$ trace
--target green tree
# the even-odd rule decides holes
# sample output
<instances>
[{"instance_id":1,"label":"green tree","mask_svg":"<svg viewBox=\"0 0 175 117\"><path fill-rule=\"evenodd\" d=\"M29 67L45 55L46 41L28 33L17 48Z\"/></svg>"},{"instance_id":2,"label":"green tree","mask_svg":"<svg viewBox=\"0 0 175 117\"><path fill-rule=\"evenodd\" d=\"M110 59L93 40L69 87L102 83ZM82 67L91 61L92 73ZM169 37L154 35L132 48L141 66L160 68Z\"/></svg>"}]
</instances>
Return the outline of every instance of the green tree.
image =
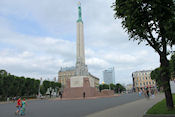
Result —
<instances>
[{"instance_id":1,"label":"green tree","mask_svg":"<svg viewBox=\"0 0 175 117\"><path fill-rule=\"evenodd\" d=\"M59 91L61 87L61 83L55 82L55 90L56 94L58 94L58 90Z\"/></svg>"},{"instance_id":2,"label":"green tree","mask_svg":"<svg viewBox=\"0 0 175 117\"><path fill-rule=\"evenodd\" d=\"M37 95L39 90L40 84L40 80L34 80L34 90L33 94L36 95Z\"/></svg>"},{"instance_id":3,"label":"green tree","mask_svg":"<svg viewBox=\"0 0 175 117\"><path fill-rule=\"evenodd\" d=\"M157 68L151 72L151 79L155 80L157 85L160 87L163 85L160 83L162 83L160 79L161 75L160 71L161 73L161 68L159 68L161 67Z\"/></svg>"},{"instance_id":4,"label":"green tree","mask_svg":"<svg viewBox=\"0 0 175 117\"><path fill-rule=\"evenodd\" d=\"M40 92L42 95L46 95L45 94L47 90L45 90L45 88L42 84L40 87Z\"/></svg>"},{"instance_id":5,"label":"green tree","mask_svg":"<svg viewBox=\"0 0 175 117\"><path fill-rule=\"evenodd\" d=\"M107 84L100 84L99 87L100 92L102 91L100 90L109 89L109 85Z\"/></svg>"},{"instance_id":6,"label":"green tree","mask_svg":"<svg viewBox=\"0 0 175 117\"><path fill-rule=\"evenodd\" d=\"M9 73L8 73L4 70L0 70L0 100L6 100L7 97L20 96L35 96L38 92L39 87L40 83L40 82L41 81L37 80L30 78L20 77L12 75Z\"/></svg>"},{"instance_id":7,"label":"green tree","mask_svg":"<svg viewBox=\"0 0 175 117\"><path fill-rule=\"evenodd\" d=\"M49 87L50 89L51 86L50 81L45 80L45 82L44 80L42 85L43 85L41 88L42 91L41 92L45 95Z\"/></svg>"},{"instance_id":8,"label":"green tree","mask_svg":"<svg viewBox=\"0 0 175 117\"><path fill-rule=\"evenodd\" d=\"M165 93L166 101L167 108L172 109L174 106L169 82L170 80L169 69L168 71L169 65L169 59L168 61L167 56L169 53L168 46L172 46L175 42L175 38L174 40L175 34L175 5L173 0L116 0L112 7L114 8L115 14L115 18L121 18L122 20L122 25L123 27L129 35L129 38L134 40L138 40L138 44L144 41L147 45L151 46L158 54L160 58L160 67L161 69L160 74L160 78Z\"/></svg>"},{"instance_id":9,"label":"green tree","mask_svg":"<svg viewBox=\"0 0 175 117\"><path fill-rule=\"evenodd\" d=\"M23 77L17 77L16 79L18 83L18 91L17 96L21 96L28 95L26 94L27 92L27 87L25 86L26 84L26 79Z\"/></svg>"},{"instance_id":10,"label":"green tree","mask_svg":"<svg viewBox=\"0 0 175 117\"><path fill-rule=\"evenodd\" d=\"M103 84L103 89L109 89L109 85L107 84Z\"/></svg>"},{"instance_id":11,"label":"green tree","mask_svg":"<svg viewBox=\"0 0 175 117\"><path fill-rule=\"evenodd\" d=\"M125 87L123 86L119 83L117 83L116 86L115 92L117 93L121 93L122 91L126 91Z\"/></svg>"},{"instance_id":12,"label":"green tree","mask_svg":"<svg viewBox=\"0 0 175 117\"><path fill-rule=\"evenodd\" d=\"M55 82L55 86L59 88L61 88L61 83Z\"/></svg>"},{"instance_id":13,"label":"green tree","mask_svg":"<svg viewBox=\"0 0 175 117\"><path fill-rule=\"evenodd\" d=\"M111 83L110 85L110 89L113 90L117 89L116 88L116 85Z\"/></svg>"},{"instance_id":14,"label":"green tree","mask_svg":"<svg viewBox=\"0 0 175 117\"><path fill-rule=\"evenodd\" d=\"M100 93L102 89L103 91L103 85L101 83L99 86L99 89Z\"/></svg>"}]
</instances>

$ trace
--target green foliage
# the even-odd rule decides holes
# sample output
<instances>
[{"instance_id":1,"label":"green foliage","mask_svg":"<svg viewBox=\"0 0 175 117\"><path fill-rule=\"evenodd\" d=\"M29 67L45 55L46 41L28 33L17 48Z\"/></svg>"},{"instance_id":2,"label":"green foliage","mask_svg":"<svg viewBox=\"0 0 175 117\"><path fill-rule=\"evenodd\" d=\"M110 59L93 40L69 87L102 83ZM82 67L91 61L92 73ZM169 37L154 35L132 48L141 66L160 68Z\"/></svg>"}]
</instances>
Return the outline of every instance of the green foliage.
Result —
<instances>
[{"instance_id":1,"label":"green foliage","mask_svg":"<svg viewBox=\"0 0 175 117\"><path fill-rule=\"evenodd\" d=\"M29 97L30 96L34 96L38 94L38 90L40 83L40 81L38 80L33 79L29 78L19 77L12 75L8 73L4 70L0 70L0 100L3 99L5 100L7 97L21 96L25 96Z\"/></svg>"},{"instance_id":2,"label":"green foliage","mask_svg":"<svg viewBox=\"0 0 175 117\"><path fill-rule=\"evenodd\" d=\"M157 68L151 72L151 78L156 81L156 82L159 87L162 86L163 86L163 82L161 82L161 76L163 73L162 74L162 69L163 68L159 67ZM174 77L175 73L175 55L174 53L171 57L169 64L170 68L169 66L169 69L168 69L172 76L173 75Z\"/></svg>"},{"instance_id":3,"label":"green foliage","mask_svg":"<svg viewBox=\"0 0 175 117\"><path fill-rule=\"evenodd\" d=\"M57 93L58 93L58 92L61 87L61 83L50 81L45 80L44 82L43 80L43 83L40 87L40 91L42 95L45 95L48 89L49 89L50 94L50 96L53 90Z\"/></svg>"},{"instance_id":4,"label":"green foliage","mask_svg":"<svg viewBox=\"0 0 175 117\"><path fill-rule=\"evenodd\" d=\"M113 8L115 12L115 18L119 18L122 19L122 25L123 27L129 35L129 39L137 40L139 45L143 40L146 44L150 46L159 54L160 58L160 77L158 81L160 81L163 85L164 91L165 91L167 107L170 108L168 109L173 108L173 103L171 91L169 85L170 76L169 67L169 62L167 58L167 54L168 56L170 52L170 49L168 49L168 45L172 47L175 43L175 4L174 0L116 0L112 7L114 7ZM155 77L158 78L156 75ZM153 76L154 77L154 73Z\"/></svg>"},{"instance_id":5,"label":"green foliage","mask_svg":"<svg viewBox=\"0 0 175 117\"><path fill-rule=\"evenodd\" d=\"M151 72L151 79L155 80L158 86L162 86L161 79L160 81L161 75L160 71L161 72L160 66L159 68L157 68Z\"/></svg>"},{"instance_id":6,"label":"green foliage","mask_svg":"<svg viewBox=\"0 0 175 117\"><path fill-rule=\"evenodd\" d=\"M45 90L44 85L41 85L40 88L40 92L42 95L46 95L45 94L47 90Z\"/></svg>"},{"instance_id":7,"label":"green foliage","mask_svg":"<svg viewBox=\"0 0 175 117\"><path fill-rule=\"evenodd\" d=\"M117 93L121 93L122 91L126 91L125 87L118 83L117 85L116 83L116 91Z\"/></svg>"},{"instance_id":8,"label":"green foliage","mask_svg":"<svg viewBox=\"0 0 175 117\"><path fill-rule=\"evenodd\" d=\"M49 81L45 80L41 86L40 85L40 80L38 80L31 78L20 77L12 75L8 73L4 70L0 70L0 100L6 100L7 97L21 96L24 97L34 97L38 94L39 88L40 86L40 91L42 95L46 95L45 94L48 88L50 88L57 92L61 87L61 83ZM53 90L49 90L51 91ZM49 92L51 93L53 92Z\"/></svg>"},{"instance_id":9,"label":"green foliage","mask_svg":"<svg viewBox=\"0 0 175 117\"><path fill-rule=\"evenodd\" d=\"M175 109L170 110L166 108L166 101L164 98L163 100L159 102L149 109L146 114L175 114ZM173 96L173 101L175 101L175 93Z\"/></svg>"},{"instance_id":10,"label":"green foliage","mask_svg":"<svg viewBox=\"0 0 175 117\"><path fill-rule=\"evenodd\" d=\"M138 40L140 42L139 43L143 41L147 41L147 45L149 45L152 47L159 53L163 47L164 43L163 39L165 39L167 43L171 45L174 43L175 39L174 40L175 34L175 19L174 21L175 13L175 6L173 0L123 0L116 0L112 7L114 8L115 14L115 18L121 18L122 20L122 25L124 29L128 32L130 39Z\"/></svg>"},{"instance_id":11,"label":"green foliage","mask_svg":"<svg viewBox=\"0 0 175 117\"><path fill-rule=\"evenodd\" d=\"M116 88L115 84L110 84L110 88L111 90L115 90Z\"/></svg>"},{"instance_id":12,"label":"green foliage","mask_svg":"<svg viewBox=\"0 0 175 117\"><path fill-rule=\"evenodd\" d=\"M109 89L109 85L107 84L103 84L103 89Z\"/></svg>"},{"instance_id":13,"label":"green foliage","mask_svg":"<svg viewBox=\"0 0 175 117\"><path fill-rule=\"evenodd\" d=\"M109 89L113 90L117 93L121 93L122 91L126 91L125 87L118 83L119 84L114 85L116 84L109 84L111 85L105 84L101 84L99 85L99 89L100 91L105 89Z\"/></svg>"}]
</instances>

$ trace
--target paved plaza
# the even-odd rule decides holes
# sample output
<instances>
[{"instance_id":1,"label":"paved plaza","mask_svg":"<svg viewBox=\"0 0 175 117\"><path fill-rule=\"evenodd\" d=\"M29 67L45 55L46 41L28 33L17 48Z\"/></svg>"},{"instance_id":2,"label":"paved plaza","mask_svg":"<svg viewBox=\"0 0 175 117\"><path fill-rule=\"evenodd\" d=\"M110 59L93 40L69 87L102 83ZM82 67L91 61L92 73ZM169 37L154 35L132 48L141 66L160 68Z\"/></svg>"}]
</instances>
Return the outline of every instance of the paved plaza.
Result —
<instances>
[{"instance_id":1,"label":"paved plaza","mask_svg":"<svg viewBox=\"0 0 175 117\"><path fill-rule=\"evenodd\" d=\"M142 117L145 112L155 104L160 101L164 98L164 94L160 94L158 95L154 98L147 99L145 98L135 101L130 102L119 106L107 109L99 112L93 113L85 117Z\"/></svg>"},{"instance_id":2,"label":"paved plaza","mask_svg":"<svg viewBox=\"0 0 175 117\"><path fill-rule=\"evenodd\" d=\"M104 110L128 103L133 102L137 100L143 99L143 97L141 97L135 94L125 94L120 96L114 97L104 98L90 99L82 100L84 99L76 100L34 100L28 101L27 109L25 117L80 117L89 115L93 113L99 112ZM13 117L15 116L14 113L16 110L16 103L11 103L7 104L0 104L0 117Z\"/></svg>"}]
</instances>

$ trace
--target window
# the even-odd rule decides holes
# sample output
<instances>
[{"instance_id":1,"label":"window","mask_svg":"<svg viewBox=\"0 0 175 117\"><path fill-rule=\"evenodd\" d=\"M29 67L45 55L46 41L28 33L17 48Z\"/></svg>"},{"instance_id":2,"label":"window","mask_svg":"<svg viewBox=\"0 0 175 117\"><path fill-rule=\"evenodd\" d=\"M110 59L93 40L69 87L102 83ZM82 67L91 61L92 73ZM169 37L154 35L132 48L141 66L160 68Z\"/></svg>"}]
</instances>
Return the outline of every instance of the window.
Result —
<instances>
[{"instance_id":1,"label":"window","mask_svg":"<svg viewBox=\"0 0 175 117\"><path fill-rule=\"evenodd\" d=\"M151 82L148 83L151 85Z\"/></svg>"},{"instance_id":2,"label":"window","mask_svg":"<svg viewBox=\"0 0 175 117\"><path fill-rule=\"evenodd\" d=\"M142 83L140 83L140 86L142 86Z\"/></svg>"},{"instance_id":3,"label":"window","mask_svg":"<svg viewBox=\"0 0 175 117\"><path fill-rule=\"evenodd\" d=\"M146 82L146 85L148 85L148 82Z\"/></svg>"}]
</instances>

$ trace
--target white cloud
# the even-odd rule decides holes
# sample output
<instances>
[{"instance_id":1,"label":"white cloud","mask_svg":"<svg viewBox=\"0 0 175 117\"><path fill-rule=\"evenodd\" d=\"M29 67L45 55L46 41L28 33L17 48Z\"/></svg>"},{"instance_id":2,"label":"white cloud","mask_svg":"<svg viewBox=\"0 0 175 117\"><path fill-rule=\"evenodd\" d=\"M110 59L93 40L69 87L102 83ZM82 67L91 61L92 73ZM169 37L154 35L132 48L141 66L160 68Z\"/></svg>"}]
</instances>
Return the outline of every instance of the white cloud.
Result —
<instances>
[{"instance_id":1,"label":"white cloud","mask_svg":"<svg viewBox=\"0 0 175 117\"><path fill-rule=\"evenodd\" d=\"M11 73L18 75L22 75L30 77L37 77L49 78L57 77L57 73L61 66L75 66L76 46L76 22L78 13L77 12L77 2L74 0L67 0L63 1L59 0L51 0L53 1L45 0L41 1L31 0L30 1L18 0L13 1L9 0L1 0L0 3L0 51L0 68L5 69ZM86 56L86 62L91 73L101 78L102 81L102 71L110 67L114 66L116 71L116 81L123 83L132 83L131 73L137 70L149 69L153 69L159 65L159 58L152 48L147 47L143 44L139 45L135 42L129 41L127 35L121 26L121 20L115 20L113 16L114 13L111 7L113 0L101 0L85 1L81 0L82 6L85 38ZM21 31L23 29L17 31L16 28L18 25L20 21L26 22L31 21L39 25L39 27L47 32L46 36L26 34ZM33 25L33 30L35 31L34 27ZM23 27L24 29L29 27Z\"/></svg>"}]
</instances>

